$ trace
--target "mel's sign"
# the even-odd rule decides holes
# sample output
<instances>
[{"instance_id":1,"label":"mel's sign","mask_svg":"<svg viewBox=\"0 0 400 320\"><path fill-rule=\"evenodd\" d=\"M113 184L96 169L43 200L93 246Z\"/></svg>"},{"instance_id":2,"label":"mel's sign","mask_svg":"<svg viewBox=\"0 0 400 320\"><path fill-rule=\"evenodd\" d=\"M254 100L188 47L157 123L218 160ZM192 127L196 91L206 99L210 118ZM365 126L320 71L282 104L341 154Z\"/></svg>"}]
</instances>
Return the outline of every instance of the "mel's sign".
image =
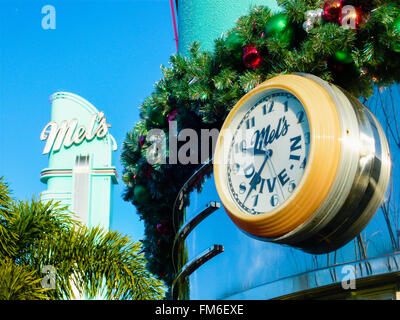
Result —
<instances>
[{"instance_id":1,"label":"mel's sign","mask_svg":"<svg viewBox=\"0 0 400 320\"><path fill-rule=\"evenodd\" d=\"M112 126L106 123L106 119L103 112L98 113L93 115L87 127L81 125L77 127L78 121L77 119L73 119L68 123L66 120L62 121L59 125L54 121L49 122L44 128L41 133L40 138L42 141L47 140L46 144L42 154L46 154L53 150L53 152L59 150L62 144L66 147L69 147L73 144L79 145L84 140L90 141L95 137L102 139L108 134L108 127Z\"/></svg>"}]
</instances>

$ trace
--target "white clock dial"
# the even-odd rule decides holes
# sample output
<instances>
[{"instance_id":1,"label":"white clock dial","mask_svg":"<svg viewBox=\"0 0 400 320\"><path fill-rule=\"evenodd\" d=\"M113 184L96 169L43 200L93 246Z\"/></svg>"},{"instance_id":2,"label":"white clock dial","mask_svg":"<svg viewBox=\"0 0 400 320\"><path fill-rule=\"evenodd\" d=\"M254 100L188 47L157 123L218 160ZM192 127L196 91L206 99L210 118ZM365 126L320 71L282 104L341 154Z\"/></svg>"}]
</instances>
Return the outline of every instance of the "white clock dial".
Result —
<instances>
[{"instance_id":1,"label":"white clock dial","mask_svg":"<svg viewBox=\"0 0 400 320\"><path fill-rule=\"evenodd\" d=\"M284 90L272 90L268 92L254 104L249 106L239 122L230 145L228 156L227 174L230 192L232 199L243 212L251 215L266 213L275 209L284 203L290 196L299 184L305 169L309 152L310 138L310 129L307 115L300 101L292 94Z\"/></svg>"}]
</instances>

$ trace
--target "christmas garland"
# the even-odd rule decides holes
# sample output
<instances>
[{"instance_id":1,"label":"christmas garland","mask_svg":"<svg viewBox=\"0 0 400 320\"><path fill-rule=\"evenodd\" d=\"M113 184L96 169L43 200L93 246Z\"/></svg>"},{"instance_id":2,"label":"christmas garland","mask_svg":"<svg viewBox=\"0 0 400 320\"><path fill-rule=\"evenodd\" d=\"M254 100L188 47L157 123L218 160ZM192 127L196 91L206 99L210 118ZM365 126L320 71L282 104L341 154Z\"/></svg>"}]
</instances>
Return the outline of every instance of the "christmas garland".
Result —
<instances>
[{"instance_id":1,"label":"christmas garland","mask_svg":"<svg viewBox=\"0 0 400 320\"><path fill-rule=\"evenodd\" d=\"M258 6L252 9L249 14L238 19L235 27L224 36L216 40L214 52L201 52L199 43L193 43L190 49L190 56L171 55L169 68L162 66L163 78L156 83L154 91L140 107L140 120L126 137L121 158L124 168L123 180L126 185L124 199L133 203L145 226L145 237L143 241L149 270L170 286L175 276L171 254L176 229L172 222L172 207L179 191L186 181L200 165L196 164L149 164L146 159L146 153L151 144L146 138L147 131L158 127L168 133L169 121L177 121L178 130L190 127L198 132L205 128L220 128L229 111L242 96L266 80L279 74L301 72L310 73L344 88L355 96L366 99L371 96L375 85L386 86L398 82L400 78L400 5L397 0L386 1L382 0L369 1L365 0L277 0L283 11L273 15L267 7ZM343 16L343 8L348 5L355 7L350 16Z\"/></svg>"}]
</instances>

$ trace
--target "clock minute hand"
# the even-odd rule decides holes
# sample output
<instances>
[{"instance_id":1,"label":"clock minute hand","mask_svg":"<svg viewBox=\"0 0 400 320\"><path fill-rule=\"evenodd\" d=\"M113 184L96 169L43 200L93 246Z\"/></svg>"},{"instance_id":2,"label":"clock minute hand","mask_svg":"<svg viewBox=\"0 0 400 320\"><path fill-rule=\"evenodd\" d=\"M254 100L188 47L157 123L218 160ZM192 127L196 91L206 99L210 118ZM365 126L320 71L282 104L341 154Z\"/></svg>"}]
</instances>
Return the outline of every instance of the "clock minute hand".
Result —
<instances>
[{"instance_id":1,"label":"clock minute hand","mask_svg":"<svg viewBox=\"0 0 400 320\"><path fill-rule=\"evenodd\" d=\"M280 180L278 178L278 185L282 195L283 200L284 198L284 193L282 188L282 184ZM270 160L270 162L272 169L274 175L277 176L276 173L275 167L272 161L272 159L268 159Z\"/></svg>"},{"instance_id":2,"label":"clock minute hand","mask_svg":"<svg viewBox=\"0 0 400 320\"><path fill-rule=\"evenodd\" d=\"M249 184L250 186L249 192L247 194L243 203L244 204L248 198L251 192L256 189L257 185L261 182L261 174L268 160L272 155L272 150L270 149L265 152L265 157L263 162L259 170L254 175L251 180Z\"/></svg>"},{"instance_id":3,"label":"clock minute hand","mask_svg":"<svg viewBox=\"0 0 400 320\"><path fill-rule=\"evenodd\" d=\"M264 161L260 168L258 172L256 173L258 177L262 177L260 175L264 168L267 162L272 155L272 150L270 149L264 152L265 156ZM259 183L258 181L257 185Z\"/></svg>"}]
</instances>

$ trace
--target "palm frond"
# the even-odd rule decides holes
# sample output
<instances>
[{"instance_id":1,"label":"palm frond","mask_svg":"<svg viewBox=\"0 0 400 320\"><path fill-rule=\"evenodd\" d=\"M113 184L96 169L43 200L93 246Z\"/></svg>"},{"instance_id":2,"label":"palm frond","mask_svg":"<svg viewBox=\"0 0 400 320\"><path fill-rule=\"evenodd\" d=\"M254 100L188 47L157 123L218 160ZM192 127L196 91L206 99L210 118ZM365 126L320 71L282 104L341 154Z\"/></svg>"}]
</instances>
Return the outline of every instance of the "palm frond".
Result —
<instances>
[{"instance_id":1,"label":"palm frond","mask_svg":"<svg viewBox=\"0 0 400 320\"><path fill-rule=\"evenodd\" d=\"M10 196L10 191L8 186L5 181L4 177L0 177L0 258L10 257L16 254L16 246L17 234L13 233L10 227L14 218L14 215L10 207L11 207L12 200Z\"/></svg>"},{"instance_id":2,"label":"palm frond","mask_svg":"<svg viewBox=\"0 0 400 320\"><path fill-rule=\"evenodd\" d=\"M130 238L115 231L107 231L99 227L89 228L82 226L77 229L64 230L38 241L31 250L31 264L38 270L45 265L53 265L56 270L56 290L49 293L52 298L59 299L65 299L74 298L77 291L80 296L96 297L103 292L106 299L161 299L164 293L163 284L152 276L145 267L146 262L142 254L138 254L142 244L133 242ZM74 285L71 287L71 279Z\"/></svg>"},{"instance_id":3,"label":"palm frond","mask_svg":"<svg viewBox=\"0 0 400 320\"><path fill-rule=\"evenodd\" d=\"M0 261L0 300L44 300L49 298L45 293L48 289L43 289L41 285L42 279L38 277L36 271L32 270L24 266L16 266L10 257Z\"/></svg>"}]
</instances>

